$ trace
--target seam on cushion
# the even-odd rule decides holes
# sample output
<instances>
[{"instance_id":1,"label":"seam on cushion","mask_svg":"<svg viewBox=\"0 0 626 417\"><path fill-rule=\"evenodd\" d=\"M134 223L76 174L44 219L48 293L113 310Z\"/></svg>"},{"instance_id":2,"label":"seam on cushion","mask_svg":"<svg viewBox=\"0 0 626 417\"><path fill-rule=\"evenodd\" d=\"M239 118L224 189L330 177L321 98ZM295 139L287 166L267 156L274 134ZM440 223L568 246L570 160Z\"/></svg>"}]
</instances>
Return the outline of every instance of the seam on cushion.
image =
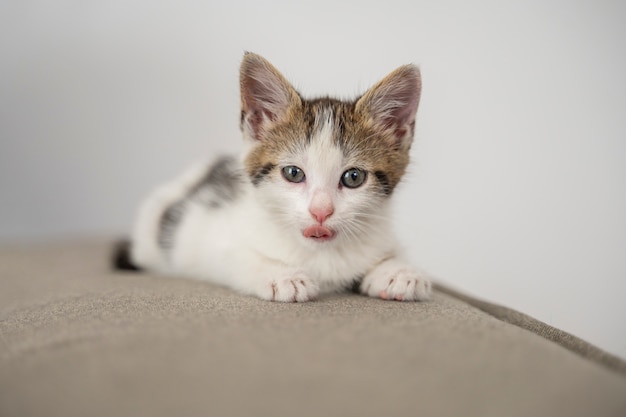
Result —
<instances>
[{"instance_id":1,"label":"seam on cushion","mask_svg":"<svg viewBox=\"0 0 626 417\"><path fill-rule=\"evenodd\" d=\"M455 290L439 283L434 283L434 289L437 291L462 301L486 313L499 320L516 326L536 334L569 350L586 359L601 365L626 377L626 362L619 357L605 351L582 339L569 333L542 322L530 316L510 308L478 299Z\"/></svg>"}]
</instances>

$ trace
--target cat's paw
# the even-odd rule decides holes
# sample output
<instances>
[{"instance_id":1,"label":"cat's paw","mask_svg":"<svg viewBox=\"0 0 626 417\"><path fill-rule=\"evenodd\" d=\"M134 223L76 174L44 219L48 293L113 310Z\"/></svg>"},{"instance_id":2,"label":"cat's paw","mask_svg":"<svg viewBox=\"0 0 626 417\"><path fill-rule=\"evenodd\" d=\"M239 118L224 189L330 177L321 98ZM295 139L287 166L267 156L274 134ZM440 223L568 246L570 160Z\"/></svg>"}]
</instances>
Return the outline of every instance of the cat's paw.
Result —
<instances>
[{"instance_id":1,"label":"cat's paw","mask_svg":"<svg viewBox=\"0 0 626 417\"><path fill-rule=\"evenodd\" d=\"M370 296L389 300L408 301L423 301L429 299L432 291L432 286L428 277L403 263L393 260L386 260L365 276L361 285L361 291L365 294Z\"/></svg>"},{"instance_id":2,"label":"cat's paw","mask_svg":"<svg viewBox=\"0 0 626 417\"><path fill-rule=\"evenodd\" d=\"M314 281L304 274L300 272L285 274L279 274L266 281L260 289L259 294L260 298L271 301L286 302L304 302L314 300L319 294L319 287L318 283Z\"/></svg>"}]
</instances>

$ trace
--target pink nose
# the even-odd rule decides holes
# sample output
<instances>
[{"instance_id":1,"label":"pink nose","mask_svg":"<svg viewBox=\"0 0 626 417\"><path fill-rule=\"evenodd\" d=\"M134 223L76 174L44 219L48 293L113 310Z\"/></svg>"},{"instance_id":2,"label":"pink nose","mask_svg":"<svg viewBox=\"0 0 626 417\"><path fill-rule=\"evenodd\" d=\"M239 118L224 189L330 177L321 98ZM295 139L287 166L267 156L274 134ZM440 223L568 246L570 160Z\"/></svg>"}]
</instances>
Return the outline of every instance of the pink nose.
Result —
<instances>
[{"instance_id":1,"label":"pink nose","mask_svg":"<svg viewBox=\"0 0 626 417\"><path fill-rule=\"evenodd\" d=\"M317 220L321 225L329 217L333 214L334 210L333 205L326 205L324 206L314 207L310 207L309 210L313 218Z\"/></svg>"}]
</instances>

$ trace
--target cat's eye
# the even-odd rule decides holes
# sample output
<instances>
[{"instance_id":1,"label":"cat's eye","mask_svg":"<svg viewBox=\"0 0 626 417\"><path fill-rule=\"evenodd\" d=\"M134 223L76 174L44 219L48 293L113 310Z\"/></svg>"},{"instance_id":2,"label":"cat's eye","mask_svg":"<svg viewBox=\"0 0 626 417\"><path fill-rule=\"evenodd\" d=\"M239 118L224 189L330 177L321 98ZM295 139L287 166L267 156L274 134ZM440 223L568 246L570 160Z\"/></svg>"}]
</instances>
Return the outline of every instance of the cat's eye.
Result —
<instances>
[{"instance_id":1,"label":"cat's eye","mask_svg":"<svg viewBox=\"0 0 626 417\"><path fill-rule=\"evenodd\" d=\"M303 182L305 179L305 175L304 171L300 168L296 166L290 165L292 166L287 166L282 169L282 174L285 179L290 182L297 183Z\"/></svg>"},{"instance_id":2,"label":"cat's eye","mask_svg":"<svg viewBox=\"0 0 626 417\"><path fill-rule=\"evenodd\" d=\"M356 188L362 185L365 181L367 176L367 172L363 170L356 168L351 168L343 173L341 179L341 184L349 188Z\"/></svg>"}]
</instances>

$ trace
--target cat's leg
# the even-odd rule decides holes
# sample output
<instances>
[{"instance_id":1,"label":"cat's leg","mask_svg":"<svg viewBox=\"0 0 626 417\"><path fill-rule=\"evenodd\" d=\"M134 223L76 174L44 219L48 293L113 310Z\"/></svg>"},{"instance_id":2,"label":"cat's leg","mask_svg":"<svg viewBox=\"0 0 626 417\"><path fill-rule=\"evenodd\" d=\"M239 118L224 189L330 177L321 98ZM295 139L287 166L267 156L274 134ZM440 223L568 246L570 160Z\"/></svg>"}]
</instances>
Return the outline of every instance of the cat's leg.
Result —
<instances>
[{"instance_id":1,"label":"cat's leg","mask_svg":"<svg viewBox=\"0 0 626 417\"><path fill-rule=\"evenodd\" d=\"M199 267L189 264L185 265L177 261L176 269L181 271L183 275L213 282L233 289L239 292L257 297L264 300L282 302L304 302L316 299L320 291L319 283L307 275L304 271L281 264L249 254L245 257L238 256L232 258L227 255L222 257L222 263L217 259L211 261L205 256L203 261L212 264Z\"/></svg>"},{"instance_id":2,"label":"cat's leg","mask_svg":"<svg viewBox=\"0 0 626 417\"><path fill-rule=\"evenodd\" d=\"M421 301L429 299L432 286L430 281L426 275L419 272L405 263L395 258L391 258L381 262L372 269L364 278L361 284L361 292L372 297L378 297L383 299L403 301Z\"/></svg>"},{"instance_id":3,"label":"cat's leg","mask_svg":"<svg viewBox=\"0 0 626 417\"><path fill-rule=\"evenodd\" d=\"M255 282L252 287L253 294L262 299L270 301L287 302L304 302L316 299L319 294L319 284L306 275L303 271L287 267L273 267L256 274L255 278Z\"/></svg>"},{"instance_id":4,"label":"cat's leg","mask_svg":"<svg viewBox=\"0 0 626 417\"><path fill-rule=\"evenodd\" d=\"M241 249L237 251L237 259L233 258L228 264L233 267L227 275L230 277L220 282L239 291L268 301L289 302L304 302L316 299L320 292L319 283L302 270L267 257L256 251Z\"/></svg>"},{"instance_id":5,"label":"cat's leg","mask_svg":"<svg viewBox=\"0 0 626 417\"><path fill-rule=\"evenodd\" d=\"M176 246L170 251L168 259L173 274L209 281L264 300L284 302L303 302L315 299L319 294L319 283L301 268L279 259L276 253L267 253L268 248L275 248L276 242L270 238L273 233L271 229L264 228L264 223L256 218L254 209L241 202L226 209L209 211L200 204L192 203L187 206L185 220L180 224L177 236Z\"/></svg>"}]
</instances>

